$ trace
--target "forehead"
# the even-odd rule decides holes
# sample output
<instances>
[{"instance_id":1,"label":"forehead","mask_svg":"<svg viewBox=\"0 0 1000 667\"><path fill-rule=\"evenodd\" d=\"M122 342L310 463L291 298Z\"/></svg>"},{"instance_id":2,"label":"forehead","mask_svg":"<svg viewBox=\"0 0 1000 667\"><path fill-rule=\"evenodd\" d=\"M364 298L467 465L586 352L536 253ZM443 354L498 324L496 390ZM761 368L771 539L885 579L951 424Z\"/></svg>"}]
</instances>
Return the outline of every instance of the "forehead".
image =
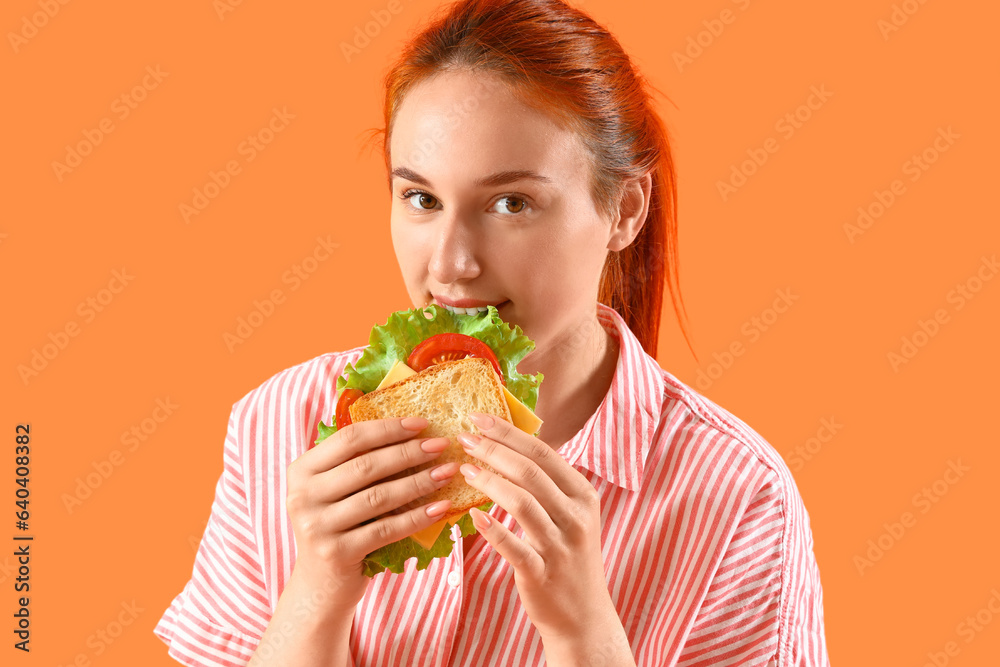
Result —
<instances>
[{"instance_id":1,"label":"forehead","mask_svg":"<svg viewBox=\"0 0 1000 667\"><path fill-rule=\"evenodd\" d=\"M527 105L496 77L465 72L449 72L437 75L420 83L408 92L394 118L390 143L392 168L405 167L429 178L458 178L474 181L497 171L512 170L532 170L564 184L587 176L589 163L586 150L576 133L564 127L552 117Z\"/></svg>"}]
</instances>

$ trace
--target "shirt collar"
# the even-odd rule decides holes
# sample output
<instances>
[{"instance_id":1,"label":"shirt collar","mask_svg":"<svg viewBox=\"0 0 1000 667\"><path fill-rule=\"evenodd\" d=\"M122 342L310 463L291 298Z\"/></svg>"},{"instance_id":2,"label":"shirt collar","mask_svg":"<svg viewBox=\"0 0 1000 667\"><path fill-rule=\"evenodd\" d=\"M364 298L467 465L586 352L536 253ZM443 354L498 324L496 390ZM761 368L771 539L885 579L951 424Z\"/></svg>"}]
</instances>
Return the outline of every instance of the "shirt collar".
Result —
<instances>
[{"instance_id":1,"label":"shirt collar","mask_svg":"<svg viewBox=\"0 0 1000 667\"><path fill-rule=\"evenodd\" d=\"M656 360L648 355L628 326L615 310L598 302L597 320L619 343L619 356L611 385L601 404L579 432L558 450L568 463L585 468L606 480L630 491L636 491L640 488L645 462L661 412L665 380L662 370Z\"/></svg>"}]
</instances>

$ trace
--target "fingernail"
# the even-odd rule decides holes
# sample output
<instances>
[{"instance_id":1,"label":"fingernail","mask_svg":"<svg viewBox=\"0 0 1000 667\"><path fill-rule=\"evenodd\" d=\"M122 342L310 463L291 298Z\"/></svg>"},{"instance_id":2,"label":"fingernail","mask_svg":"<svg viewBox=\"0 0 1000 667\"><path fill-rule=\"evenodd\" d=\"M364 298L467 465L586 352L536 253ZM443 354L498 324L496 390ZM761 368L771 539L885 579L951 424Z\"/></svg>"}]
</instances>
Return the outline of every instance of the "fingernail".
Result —
<instances>
[{"instance_id":1,"label":"fingernail","mask_svg":"<svg viewBox=\"0 0 1000 667\"><path fill-rule=\"evenodd\" d=\"M481 470L476 466L469 464L463 464L460 468L460 470L464 476L468 479L472 479L476 477Z\"/></svg>"},{"instance_id":2,"label":"fingernail","mask_svg":"<svg viewBox=\"0 0 1000 667\"><path fill-rule=\"evenodd\" d=\"M476 513L473 517L473 522L477 527L488 528L492 523L492 519L488 514L477 508L473 508Z\"/></svg>"},{"instance_id":3,"label":"fingernail","mask_svg":"<svg viewBox=\"0 0 1000 667\"><path fill-rule=\"evenodd\" d=\"M495 422L493 417L491 416L480 413L471 413L469 416L472 421L482 430L486 430L492 427Z\"/></svg>"},{"instance_id":4,"label":"fingernail","mask_svg":"<svg viewBox=\"0 0 1000 667\"><path fill-rule=\"evenodd\" d=\"M453 476L457 470L457 462L450 462L433 468L430 474L433 479L439 481L447 479Z\"/></svg>"},{"instance_id":5,"label":"fingernail","mask_svg":"<svg viewBox=\"0 0 1000 667\"><path fill-rule=\"evenodd\" d=\"M451 500L443 500L429 505L425 510L428 516L436 516L444 513L450 504Z\"/></svg>"},{"instance_id":6,"label":"fingernail","mask_svg":"<svg viewBox=\"0 0 1000 667\"><path fill-rule=\"evenodd\" d=\"M419 430L426 427L428 423L426 419L419 417L407 417L402 419L400 423L402 427L408 430Z\"/></svg>"},{"instance_id":7,"label":"fingernail","mask_svg":"<svg viewBox=\"0 0 1000 667\"><path fill-rule=\"evenodd\" d=\"M472 434L462 433L457 436L459 441L463 443L463 448L467 451L475 449L478 445L481 439L479 436Z\"/></svg>"},{"instance_id":8,"label":"fingernail","mask_svg":"<svg viewBox=\"0 0 1000 667\"><path fill-rule=\"evenodd\" d=\"M446 449L449 444L449 440L446 438L433 438L422 442L420 446L423 451L429 453L439 453Z\"/></svg>"}]
</instances>

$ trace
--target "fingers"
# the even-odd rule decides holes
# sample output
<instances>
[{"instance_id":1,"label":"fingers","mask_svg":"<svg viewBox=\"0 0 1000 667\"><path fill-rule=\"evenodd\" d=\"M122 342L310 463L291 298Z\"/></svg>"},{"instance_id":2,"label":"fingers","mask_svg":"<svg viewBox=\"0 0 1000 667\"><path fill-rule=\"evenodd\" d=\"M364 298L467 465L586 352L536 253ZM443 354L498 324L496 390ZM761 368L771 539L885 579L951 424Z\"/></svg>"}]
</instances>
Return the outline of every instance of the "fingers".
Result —
<instances>
[{"instance_id":1,"label":"fingers","mask_svg":"<svg viewBox=\"0 0 1000 667\"><path fill-rule=\"evenodd\" d=\"M477 426L480 433L534 462L565 495L580 498L594 496L594 488L589 482L551 447L537 438L522 431L507 421L479 413L471 413L470 417ZM492 466L492 461L485 461Z\"/></svg>"},{"instance_id":2,"label":"fingers","mask_svg":"<svg viewBox=\"0 0 1000 667\"><path fill-rule=\"evenodd\" d=\"M358 422L346 426L304 453L289 466L289 476L294 465L296 474L309 476L335 468L345 462L367 451L413 438L421 430L427 426L427 422L424 418L409 417L402 419L383 419Z\"/></svg>"},{"instance_id":3,"label":"fingers","mask_svg":"<svg viewBox=\"0 0 1000 667\"><path fill-rule=\"evenodd\" d=\"M558 543L564 512L560 510L552 511L552 506L545 508L526 490L512 481L503 478L492 472L464 463L460 470L465 477L466 483L486 495L513 517L521 527L526 537L535 548L544 549L549 545ZM554 505L558 508L563 505Z\"/></svg>"},{"instance_id":4,"label":"fingers","mask_svg":"<svg viewBox=\"0 0 1000 667\"><path fill-rule=\"evenodd\" d=\"M470 485L480 489L518 519L528 531L524 521L530 521L529 515L536 514L533 520L537 523L534 531L547 530L546 523L562 525L566 496L546 473L533 460L490 438L463 434L458 437L467 454L485 463L502 476L498 476L485 469L473 479L467 481Z\"/></svg>"},{"instance_id":5,"label":"fingers","mask_svg":"<svg viewBox=\"0 0 1000 667\"><path fill-rule=\"evenodd\" d=\"M386 545L396 542L436 523L442 519L451 505L451 500L443 500L433 504L438 511L435 515L427 515L427 506L418 507L398 515L389 515L374 522L358 528L350 532L357 535L358 544L369 545L360 552L367 554Z\"/></svg>"},{"instance_id":6,"label":"fingers","mask_svg":"<svg viewBox=\"0 0 1000 667\"><path fill-rule=\"evenodd\" d=\"M537 551L526 543L524 539L518 537L499 521L491 520L489 514L473 507L470 511L475 528L500 556L519 572L527 571L532 573L536 578L541 578L544 571L545 563Z\"/></svg>"},{"instance_id":7,"label":"fingers","mask_svg":"<svg viewBox=\"0 0 1000 667\"><path fill-rule=\"evenodd\" d=\"M450 442L447 438L434 438L430 439L414 439L392 446L383 447L361 454L332 470L317 474L313 479L314 489L314 498L317 502L332 503L345 499L355 494L363 492L376 483L393 479L408 469L426 466L440 455Z\"/></svg>"},{"instance_id":8,"label":"fingers","mask_svg":"<svg viewBox=\"0 0 1000 667\"><path fill-rule=\"evenodd\" d=\"M340 530L345 530L425 496L448 484L459 469L459 462L449 462L400 479L381 483L357 493L343 501L326 508L332 517L331 521ZM447 499L433 504L433 509L440 510L439 514L429 515L426 511L430 504L415 508L404 513L388 515L361 527L359 538L367 543L369 538L377 537L380 542L375 548L401 539L438 521L452 503Z\"/></svg>"}]
</instances>

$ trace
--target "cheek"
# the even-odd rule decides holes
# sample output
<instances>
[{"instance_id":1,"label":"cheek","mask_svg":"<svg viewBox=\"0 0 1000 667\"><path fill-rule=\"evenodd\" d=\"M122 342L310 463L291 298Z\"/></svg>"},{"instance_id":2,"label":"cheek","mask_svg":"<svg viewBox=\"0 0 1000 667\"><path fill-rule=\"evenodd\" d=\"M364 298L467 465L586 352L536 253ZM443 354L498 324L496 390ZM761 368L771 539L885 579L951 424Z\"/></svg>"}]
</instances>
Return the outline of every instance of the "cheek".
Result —
<instances>
[{"instance_id":1,"label":"cheek","mask_svg":"<svg viewBox=\"0 0 1000 667\"><path fill-rule=\"evenodd\" d=\"M425 260L422 256L424 244L419 234L415 233L413 225L397 224L395 220L391 220L390 231L393 247L402 275L408 283L418 278L420 271L421 262Z\"/></svg>"},{"instance_id":2,"label":"cheek","mask_svg":"<svg viewBox=\"0 0 1000 667\"><path fill-rule=\"evenodd\" d=\"M404 241L403 237L404 235L400 227L396 222L392 215L390 218L390 236L394 251L398 257L400 253L400 249L404 247Z\"/></svg>"},{"instance_id":3,"label":"cheek","mask_svg":"<svg viewBox=\"0 0 1000 667\"><path fill-rule=\"evenodd\" d=\"M581 299L589 301L592 284L597 280L603 267L602 238L590 229L584 229L577 225L554 225L543 233L516 244L510 242L497 250L498 256L505 258L498 267L509 276L509 285L517 285L517 291L523 296L530 296L529 302L538 304L540 311L562 308Z\"/></svg>"},{"instance_id":4,"label":"cheek","mask_svg":"<svg viewBox=\"0 0 1000 667\"><path fill-rule=\"evenodd\" d=\"M581 210L577 217L571 213L558 224L554 225L532 244L539 271L552 275L564 276L560 283L576 284L602 266L607 240L602 221L598 219L588 219L588 212L592 217L593 211Z\"/></svg>"}]
</instances>

